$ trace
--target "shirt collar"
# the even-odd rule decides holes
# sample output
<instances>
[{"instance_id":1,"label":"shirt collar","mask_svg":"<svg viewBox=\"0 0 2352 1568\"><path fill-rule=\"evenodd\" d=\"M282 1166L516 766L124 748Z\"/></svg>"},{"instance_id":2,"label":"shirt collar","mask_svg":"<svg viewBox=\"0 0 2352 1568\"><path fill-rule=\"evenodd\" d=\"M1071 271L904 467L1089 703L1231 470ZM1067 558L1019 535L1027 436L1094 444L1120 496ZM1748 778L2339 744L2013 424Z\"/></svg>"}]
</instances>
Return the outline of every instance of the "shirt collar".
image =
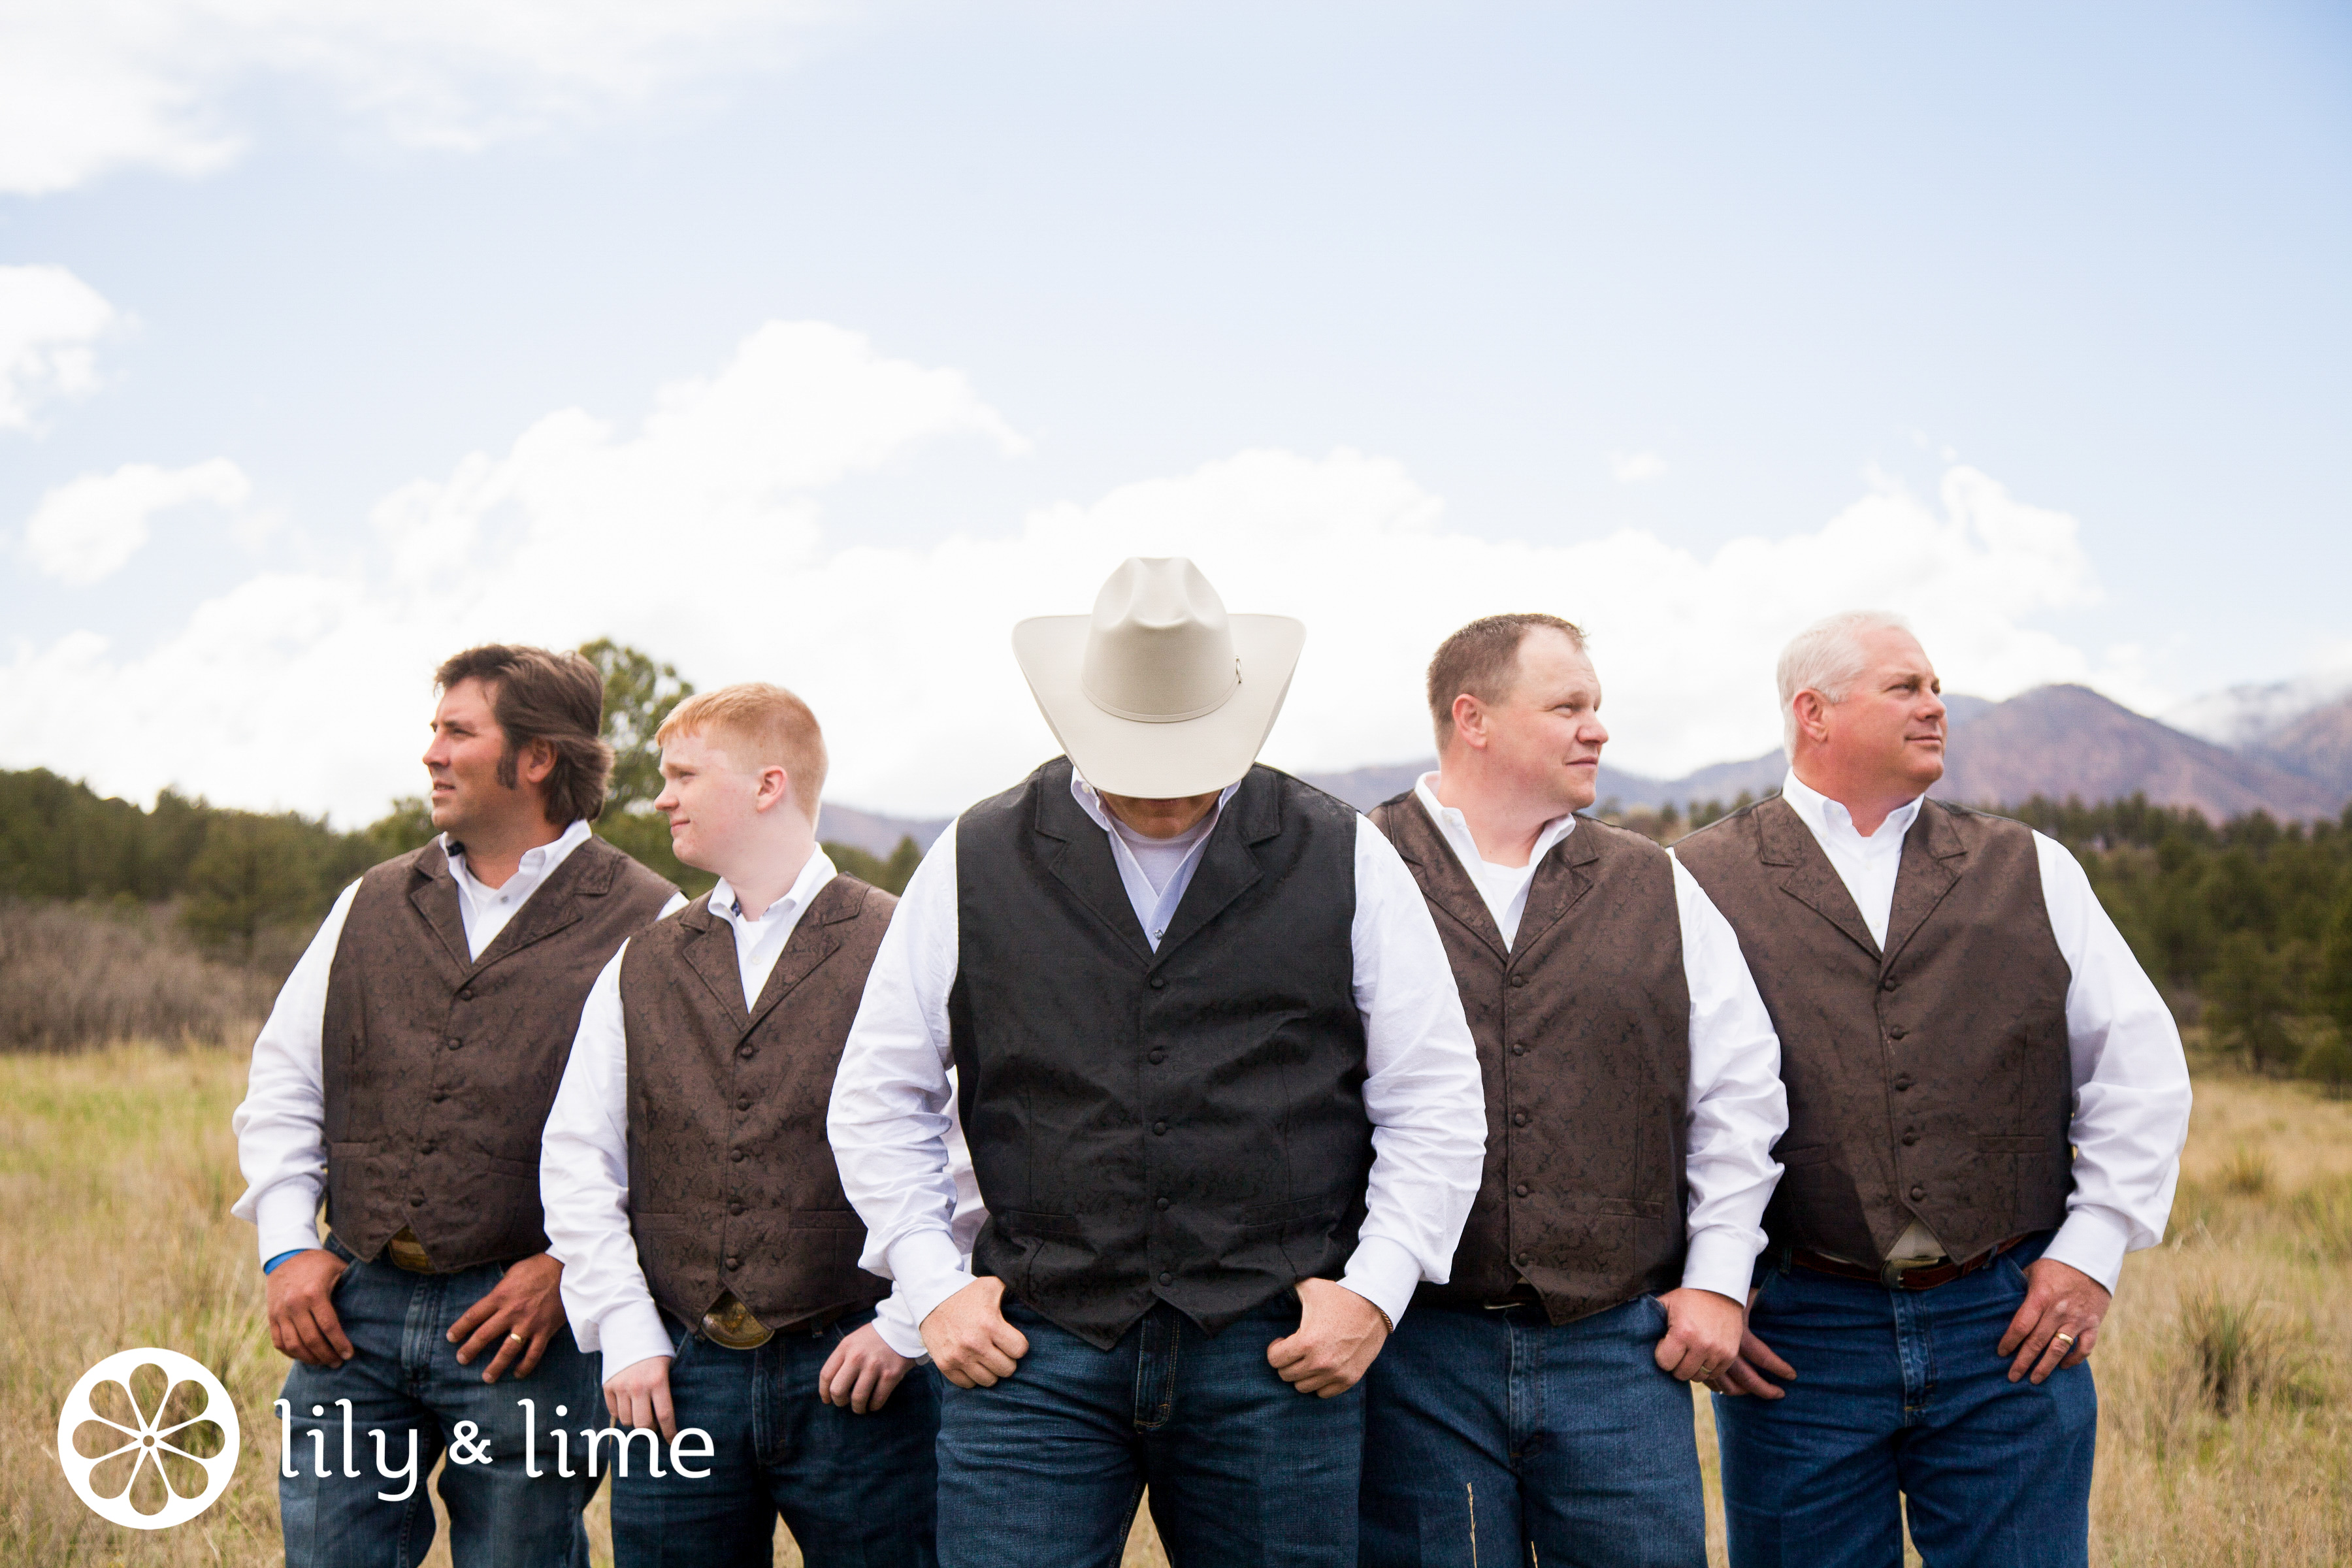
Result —
<instances>
[{"instance_id":1,"label":"shirt collar","mask_svg":"<svg viewBox=\"0 0 2352 1568\"><path fill-rule=\"evenodd\" d=\"M1917 817L1925 798L1924 792L1890 814L1877 831L1865 839L1854 827L1850 812L1844 805L1816 791L1801 781L1790 767L1782 784L1782 797L1817 831L1840 835L1866 848L1890 842L1900 844Z\"/></svg>"},{"instance_id":2,"label":"shirt collar","mask_svg":"<svg viewBox=\"0 0 2352 1568\"><path fill-rule=\"evenodd\" d=\"M1096 789L1077 773L1074 768L1072 773L1071 791L1073 797L1092 820L1116 838L1113 821ZM1207 818L1212 833L1223 807L1244 782L1237 780L1222 790Z\"/></svg>"},{"instance_id":3,"label":"shirt collar","mask_svg":"<svg viewBox=\"0 0 2352 1568\"><path fill-rule=\"evenodd\" d=\"M1479 852L1465 816L1459 809L1443 805L1435 792L1441 774L1434 771L1423 773L1414 784L1416 796L1460 852L1465 849L1485 865L1495 865ZM1533 868L1555 845L1573 832L1578 816L1572 812L1547 822L1538 834L1526 865ZM1515 871L1520 868L1500 868Z\"/></svg>"},{"instance_id":4,"label":"shirt collar","mask_svg":"<svg viewBox=\"0 0 2352 1568\"><path fill-rule=\"evenodd\" d=\"M764 926L785 914L802 910L838 872L821 845L814 847L792 887L754 921L747 919L740 911L739 894L724 876L718 880L709 896L709 909L732 923Z\"/></svg>"},{"instance_id":5,"label":"shirt collar","mask_svg":"<svg viewBox=\"0 0 2352 1568\"><path fill-rule=\"evenodd\" d=\"M563 858L592 834L590 824L584 819L574 819L556 839L524 851L519 859L517 875L528 877L539 874L551 863ZM465 863L465 851L462 844L445 832L438 839L453 873L473 879Z\"/></svg>"}]
</instances>

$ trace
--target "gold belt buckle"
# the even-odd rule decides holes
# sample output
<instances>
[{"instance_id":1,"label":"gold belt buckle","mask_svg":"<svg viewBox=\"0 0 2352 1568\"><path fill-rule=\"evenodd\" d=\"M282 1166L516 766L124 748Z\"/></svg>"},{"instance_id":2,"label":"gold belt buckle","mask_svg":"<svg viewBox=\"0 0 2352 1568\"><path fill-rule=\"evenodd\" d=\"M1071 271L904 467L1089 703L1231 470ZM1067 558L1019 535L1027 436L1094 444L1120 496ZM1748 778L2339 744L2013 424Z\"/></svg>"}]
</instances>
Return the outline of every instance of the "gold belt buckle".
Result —
<instances>
[{"instance_id":1,"label":"gold belt buckle","mask_svg":"<svg viewBox=\"0 0 2352 1568\"><path fill-rule=\"evenodd\" d=\"M764 1325L730 1289L702 1317L702 1331L706 1338L726 1348L748 1351L764 1345L773 1337L773 1331Z\"/></svg>"},{"instance_id":2,"label":"gold belt buckle","mask_svg":"<svg viewBox=\"0 0 2352 1568\"><path fill-rule=\"evenodd\" d=\"M386 1250L391 1261L404 1270L422 1273L435 1273L435 1266L429 1253L409 1226L404 1226L388 1243Z\"/></svg>"}]
</instances>

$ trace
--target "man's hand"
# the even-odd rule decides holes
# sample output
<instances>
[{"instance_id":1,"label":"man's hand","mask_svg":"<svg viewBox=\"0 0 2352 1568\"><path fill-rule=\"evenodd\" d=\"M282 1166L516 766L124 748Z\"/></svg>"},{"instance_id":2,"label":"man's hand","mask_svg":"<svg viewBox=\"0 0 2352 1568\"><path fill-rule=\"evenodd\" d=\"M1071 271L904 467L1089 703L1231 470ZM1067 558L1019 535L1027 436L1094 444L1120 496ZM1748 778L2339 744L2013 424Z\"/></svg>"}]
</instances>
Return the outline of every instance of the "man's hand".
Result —
<instances>
[{"instance_id":1,"label":"man's hand","mask_svg":"<svg viewBox=\"0 0 2352 1568\"><path fill-rule=\"evenodd\" d=\"M1301 1321L1297 1331L1269 1344L1266 1357L1280 1377L1298 1391L1328 1398L1344 1393L1360 1380L1383 1346L1389 1331L1382 1312L1367 1299L1334 1281L1316 1278L1299 1280L1296 1289L1301 1304Z\"/></svg>"},{"instance_id":2,"label":"man's hand","mask_svg":"<svg viewBox=\"0 0 2352 1568\"><path fill-rule=\"evenodd\" d=\"M1745 1311L1738 1356L1713 1374L1707 1384L1717 1392L1731 1396L1753 1395L1771 1401L1785 1397L1785 1392L1764 1374L1785 1382L1797 1380L1796 1371L1745 1326ZM1747 1304L1750 1310L1759 1291L1751 1288Z\"/></svg>"},{"instance_id":3,"label":"man's hand","mask_svg":"<svg viewBox=\"0 0 2352 1568\"><path fill-rule=\"evenodd\" d=\"M915 1363L891 1350L870 1321L841 1340L821 1369L818 1383L819 1398L826 1404L846 1407L857 1415L880 1409Z\"/></svg>"},{"instance_id":4,"label":"man's hand","mask_svg":"<svg viewBox=\"0 0 2352 1568\"><path fill-rule=\"evenodd\" d=\"M2112 1300L2110 1292L2089 1276L2056 1259L2042 1258L2025 1270L2029 1291L1998 1345L1998 1354L2014 1356L2008 1381L2014 1383L2026 1376L2038 1385L2056 1370L2079 1364L2089 1357Z\"/></svg>"},{"instance_id":5,"label":"man's hand","mask_svg":"<svg viewBox=\"0 0 2352 1568\"><path fill-rule=\"evenodd\" d=\"M1001 1278L983 1277L959 1290L933 1309L919 1328L935 1365L950 1382L961 1388L987 1387L1013 1373L1016 1363L1030 1349L1027 1338L1003 1318L1001 1308L1003 1287Z\"/></svg>"},{"instance_id":6,"label":"man's hand","mask_svg":"<svg viewBox=\"0 0 2352 1568\"><path fill-rule=\"evenodd\" d=\"M672 1357L657 1354L629 1364L604 1381L604 1394L613 1423L623 1429L656 1428L666 1441L676 1438L677 1426L667 1375Z\"/></svg>"},{"instance_id":7,"label":"man's hand","mask_svg":"<svg viewBox=\"0 0 2352 1568\"><path fill-rule=\"evenodd\" d=\"M1666 1292L1658 1299L1668 1315L1668 1328L1654 1350L1657 1366L1680 1381L1709 1383L1738 1359L1745 1325L1745 1309L1738 1300L1705 1289L1686 1287Z\"/></svg>"},{"instance_id":8,"label":"man's hand","mask_svg":"<svg viewBox=\"0 0 2352 1568\"><path fill-rule=\"evenodd\" d=\"M274 1347L290 1358L315 1366L332 1368L343 1365L355 1352L342 1329L331 1300L332 1290L348 1266L339 1256L324 1248L311 1248L288 1258L266 1277L268 1326Z\"/></svg>"},{"instance_id":9,"label":"man's hand","mask_svg":"<svg viewBox=\"0 0 2352 1568\"><path fill-rule=\"evenodd\" d=\"M565 1317L560 1295L561 1263L542 1252L510 1264L500 1280L457 1320L446 1337L460 1346L456 1360L466 1366L494 1345L497 1351L481 1380L492 1384L511 1366L517 1379L528 1377L539 1363L556 1332L564 1326Z\"/></svg>"}]
</instances>

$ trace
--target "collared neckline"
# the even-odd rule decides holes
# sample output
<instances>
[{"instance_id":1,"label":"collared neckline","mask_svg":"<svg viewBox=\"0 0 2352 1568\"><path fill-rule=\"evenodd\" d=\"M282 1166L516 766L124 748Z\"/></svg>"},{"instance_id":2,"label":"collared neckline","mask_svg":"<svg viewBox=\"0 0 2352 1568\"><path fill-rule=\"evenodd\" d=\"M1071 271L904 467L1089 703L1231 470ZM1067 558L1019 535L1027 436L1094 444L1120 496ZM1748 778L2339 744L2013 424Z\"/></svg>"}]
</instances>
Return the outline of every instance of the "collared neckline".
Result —
<instances>
[{"instance_id":1,"label":"collared neckline","mask_svg":"<svg viewBox=\"0 0 2352 1568\"><path fill-rule=\"evenodd\" d=\"M782 918L803 910L838 872L821 845L815 845L792 886L756 920L742 914L738 893L727 878L720 877L709 894L709 909L732 923L751 931L766 927Z\"/></svg>"},{"instance_id":2,"label":"collared neckline","mask_svg":"<svg viewBox=\"0 0 2352 1568\"><path fill-rule=\"evenodd\" d=\"M535 876L565 857L591 836L592 829L587 820L575 818L555 840L525 850L519 858L517 872L509 881L523 877ZM470 872L462 843L445 832L437 838L452 874L462 878L485 893L503 892L505 885L493 889Z\"/></svg>"},{"instance_id":3,"label":"collared neckline","mask_svg":"<svg viewBox=\"0 0 2352 1568\"><path fill-rule=\"evenodd\" d=\"M1465 850L1483 865L1502 872L1531 871L1556 845L1575 831L1578 816L1573 811L1546 823L1538 836L1525 867L1509 867L1487 860L1479 850L1464 814L1457 808L1443 805L1435 793L1440 773L1433 771L1422 774L1413 787L1424 808L1449 837L1458 853Z\"/></svg>"},{"instance_id":4,"label":"collared neckline","mask_svg":"<svg viewBox=\"0 0 2352 1568\"><path fill-rule=\"evenodd\" d=\"M1865 837L1854 827L1851 813L1843 804L1822 794L1801 781L1790 767L1782 784L1782 796L1817 833L1837 834L1864 851L1876 850L1890 842L1899 847L1916 820L1926 797L1925 792L1890 813L1876 832Z\"/></svg>"}]
</instances>

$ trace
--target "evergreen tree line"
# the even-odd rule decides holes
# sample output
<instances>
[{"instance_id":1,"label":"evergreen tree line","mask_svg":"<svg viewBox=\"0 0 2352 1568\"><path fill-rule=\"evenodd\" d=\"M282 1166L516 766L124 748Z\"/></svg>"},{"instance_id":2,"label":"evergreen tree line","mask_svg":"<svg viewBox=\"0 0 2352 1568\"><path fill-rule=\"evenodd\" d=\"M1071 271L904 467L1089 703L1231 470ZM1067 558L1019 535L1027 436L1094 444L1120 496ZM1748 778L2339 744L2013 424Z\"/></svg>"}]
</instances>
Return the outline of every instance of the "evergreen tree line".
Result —
<instances>
[{"instance_id":1,"label":"evergreen tree line","mask_svg":"<svg viewBox=\"0 0 2352 1568\"><path fill-rule=\"evenodd\" d=\"M2352 805L2337 820L2282 824L2262 812L2215 825L2195 810L2158 805L2139 796L2094 805L2034 797L2011 811L2080 857L2104 905L2184 1022L2205 1024L2212 1046L2239 1052L2259 1071L2300 1071L2342 1089L2352 1085ZM383 817L357 831L336 831L321 817L225 809L167 789L148 810L37 769L0 773L0 897L173 906L181 927L209 952L282 970L341 889L369 866L429 841L434 833L422 798L402 799ZM666 820L650 807L661 786L654 733L674 706L695 689L672 666L609 638L582 647L605 675L604 734L617 756L610 793L595 831L692 893L714 880L674 858ZM842 870L896 893L921 858L909 839L885 859L841 843L825 846ZM1623 820L1666 841L1724 814L1720 803L1693 804L1689 813L1637 811Z\"/></svg>"}]
</instances>

